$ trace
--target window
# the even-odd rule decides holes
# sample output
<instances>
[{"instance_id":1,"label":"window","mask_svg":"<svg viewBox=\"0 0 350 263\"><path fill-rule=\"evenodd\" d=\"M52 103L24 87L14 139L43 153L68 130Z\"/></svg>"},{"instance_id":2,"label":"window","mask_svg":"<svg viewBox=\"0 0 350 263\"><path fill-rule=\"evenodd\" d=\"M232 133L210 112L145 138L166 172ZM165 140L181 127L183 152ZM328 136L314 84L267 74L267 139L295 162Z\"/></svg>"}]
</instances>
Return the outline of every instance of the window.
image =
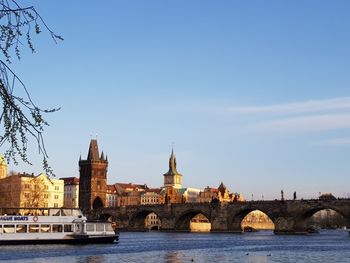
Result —
<instances>
[{"instance_id":1,"label":"window","mask_svg":"<svg viewBox=\"0 0 350 263\"><path fill-rule=\"evenodd\" d=\"M49 189L48 185L45 185L44 188L46 190L48 190Z\"/></svg>"},{"instance_id":2,"label":"window","mask_svg":"<svg viewBox=\"0 0 350 263\"><path fill-rule=\"evenodd\" d=\"M54 195L54 199L59 199L59 195Z\"/></svg>"},{"instance_id":3,"label":"window","mask_svg":"<svg viewBox=\"0 0 350 263\"><path fill-rule=\"evenodd\" d=\"M59 190L59 186L55 186L55 190L58 191Z\"/></svg>"},{"instance_id":4,"label":"window","mask_svg":"<svg viewBox=\"0 0 350 263\"><path fill-rule=\"evenodd\" d=\"M54 203L54 208L58 208L58 203Z\"/></svg>"},{"instance_id":5,"label":"window","mask_svg":"<svg viewBox=\"0 0 350 263\"><path fill-rule=\"evenodd\" d=\"M30 185L28 184L23 185L25 186L25 189L30 189Z\"/></svg>"},{"instance_id":6,"label":"window","mask_svg":"<svg viewBox=\"0 0 350 263\"><path fill-rule=\"evenodd\" d=\"M4 225L4 229L3 232L6 233L15 233L15 225Z\"/></svg>"},{"instance_id":7,"label":"window","mask_svg":"<svg viewBox=\"0 0 350 263\"><path fill-rule=\"evenodd\" d=\"M30 194L28 193L24 193L24 197L27 198L31 197L30 196Z\"/></svg>"},{"instance_id":8,"label":"window","mask_svg":"<svg viewBox=\"0 0 350 263\"><path fill-rule=\"evenodd\" d=\"M95 231L94 226L96 225L92 224L86 224L86 231L91 232Z\"/></svg>"},{"instance_id":9,"label":"window","mask_svg":"<svg viewBox=\"0 0 350 263\"><path fill-rule=\"evenodd\" d=\"M16 228L16 232L19 233L26 233L27 231L27 225L19 224L21 225L17 225Z\"/></svg>"},{"instance_id":10,"label":"window","mask_svg":"<svg viewBox=\"0 0 350 263\"><path fill-rule=\"evenodd\" d=\"M104 231L104 224L96 224L96 231Z\"/></svg>"},{"instance_id":11,"label":"window","mask_svg":"<svg viewBox=\"0 0 350 263\"><path fill-rule=\"evenodd\" d=\"M56 224L52 225L52 232L62 232L62 228L63 230L62 225L54 225Z\"/></svg>"},{"instance_id":12,"label":"window","mask_svg":"<svg viewBox=\"0 0 350 263\"><path fill-rule=\"evenodd\" d=\"M29 225L29 232L31 233L35 233L39 232L39 225Z\"/></svg>"},{"instance_id":13,"label":"window","mask_svg":"<svg viewBox=\"0 0 350 263\"><path fill-rule=\"evenodd\" d=\"M73 232L73 225L69 224L65 224L64 227L64 232Z\"/></svg>"},{"instance_id":14,"label":"window","mask_svg":"<svg viewBox=\"0 0 350 263\"><path fill-rule=\"evenodd\" d=\"M42 224L44 225L41 225L40 231L44 233L46 233L50 232L50 225L46 224Z\"/></svg>"},{"instance_id":15,"label":"window","mask_svg":"<svg viewBox=\"0 0 350 263\"><path fill-rule=\"evenodd\" d=\"M50 196L48 194L44 194L44 198L46 199Z\"/></svg>"}]
</instances>

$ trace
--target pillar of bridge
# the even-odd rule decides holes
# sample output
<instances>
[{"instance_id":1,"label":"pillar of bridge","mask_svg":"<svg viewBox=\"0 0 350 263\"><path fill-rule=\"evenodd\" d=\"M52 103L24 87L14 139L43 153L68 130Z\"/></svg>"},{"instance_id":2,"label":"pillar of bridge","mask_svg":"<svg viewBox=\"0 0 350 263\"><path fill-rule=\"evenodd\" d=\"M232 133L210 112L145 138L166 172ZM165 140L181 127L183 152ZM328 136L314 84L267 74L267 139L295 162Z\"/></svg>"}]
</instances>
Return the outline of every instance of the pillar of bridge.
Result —
<instances>
[{"instance_id":1,"label":"pillar of bridge","mask_svg":"<svg viewBox=\"0 0 350 263\"><path fill-rule=\"evenodd\" d=\"M211 222L211 232L233 232L230 221L231 217L230 215L228 206L222 205L212 206L210 222ZM236 230L237 229L233 230L236 231Z\"/></svg>"},{"instance_id":2,"label":"pillar of bridge","mask_svg":"<svg viewBox=\"0 0 350 263\"><path fill-rule=\"evenodd\" d=\"M175 229L175 218L173 217L163 217L161 220L161 231L174 231Z\"/></svg>"},{"instance_id":3,"label":"pillar of bridge","mask_svg":"<svg viewBox=\"0 0 350 263\"><path fill-rule=\"evenodd\" d=\"M300 227L296 227L296 223L293 217L283 217L281 216L274 220L275 228L274 233L277 234L302 234L306 233L306 226L305 229L300 225Z\"/></svg>"}]
</instances>

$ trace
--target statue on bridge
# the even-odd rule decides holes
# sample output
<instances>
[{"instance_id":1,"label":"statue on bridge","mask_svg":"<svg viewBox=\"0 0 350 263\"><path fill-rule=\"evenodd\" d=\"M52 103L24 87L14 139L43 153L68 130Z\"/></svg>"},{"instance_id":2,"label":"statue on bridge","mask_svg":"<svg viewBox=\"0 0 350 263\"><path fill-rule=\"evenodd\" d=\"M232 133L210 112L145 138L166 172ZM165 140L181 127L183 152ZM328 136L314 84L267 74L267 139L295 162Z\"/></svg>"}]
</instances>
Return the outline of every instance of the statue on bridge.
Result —
<instances>
[{"instance_id":1,"label":"statue on bridge","mask_svg":"<svg viewBox=\"0 0 350 263\"><path fill-rule=\"evenodd\" d=\"M281 190L281 201L284 201L284 192L285 191Z\"/></svg>"}]
</instances>

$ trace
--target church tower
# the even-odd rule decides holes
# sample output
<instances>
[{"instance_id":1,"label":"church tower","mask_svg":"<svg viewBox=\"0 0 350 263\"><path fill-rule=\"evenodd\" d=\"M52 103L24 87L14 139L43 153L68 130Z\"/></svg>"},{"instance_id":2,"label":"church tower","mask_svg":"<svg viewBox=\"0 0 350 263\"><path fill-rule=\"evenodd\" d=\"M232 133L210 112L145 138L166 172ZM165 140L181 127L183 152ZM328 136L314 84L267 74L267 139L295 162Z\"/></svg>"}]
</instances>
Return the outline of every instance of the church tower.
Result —
<instances>
[{"instance_id":1,"label":"church tower","mask_svg":"<svg viewBox=\"0 0 350 263\"><path fill-rule=\"evenodd\" d=\"M169 160L169 170L168 172L164 174L164 187L173 187L178 189L182 188L182 176L181 174L177 172L176 165L177 165L176 161L176 157L174 153L173 148Z\"/></svg>"},{"instance_id":2,"label":"church tower","mask_svg":"<svg viewBox=\"0 0 350 263\"><path fill-rule=\"evenodd\" d=\"M87 160L82 160L80 156L79 165L79 170L80 174L79 183L79 207L83 210L88 210L92 209L101 208L106 205L107 181L107 173L108 161L103 152L99 155L98 145L97 140L92 139L90 143Z\"/></svg>"},{"instance_id":3,"label":"church tower","mask_svg":"<svg viewBox=\"0 0 350 263\"><path fill-rule=\"evenodd\" d=\"M0 155L0 179L2 179L6 177L7 175L7 163L3 155Z\"/></svg>"}]
</instances>

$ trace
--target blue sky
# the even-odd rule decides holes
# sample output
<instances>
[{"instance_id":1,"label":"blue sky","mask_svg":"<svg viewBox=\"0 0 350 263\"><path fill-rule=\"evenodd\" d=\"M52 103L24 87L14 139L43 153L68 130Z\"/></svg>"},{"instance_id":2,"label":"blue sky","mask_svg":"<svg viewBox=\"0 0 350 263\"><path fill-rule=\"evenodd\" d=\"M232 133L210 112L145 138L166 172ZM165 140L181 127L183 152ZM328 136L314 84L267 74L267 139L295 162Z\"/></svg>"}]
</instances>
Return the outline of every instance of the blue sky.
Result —
<instances>
[{"instance_id":1,"label":"blue sky","mask_svg":"<svg viewBox=\"0 0 350 263\"><path fill-rule=\"evenodd\" d=\"M163 185L163 174L168 170L168 161L173 141L178 163L178 169L183 175L184 186L202 188L209 186L217 187L222 180L232 191L242 192L246 198L279 198L281 188L290 199L295 190L300 198L316 197L319 192L331 192L338 196L347 196L349 192L350 118L350 70L349 1L98 1L61 1L35 1L35 6L53 30L64 37L64 41L56 45L44 33L34 38L37 52L33 55L25 50L22 60L12 65L30 90L35 101L43 107L62 107L61 111L47 117L51 125L46 131L45 138L50 162L58 177L77 176L79 155L86 157L90 139L97 135L100 149L107 153L109 162L108 183L119 182L145 183L155 187ZM17 167L9 165L15 171L41 172L40 158L34 145L30 151L33 167L21 164Z\"/></svg>"}]
</instances>

